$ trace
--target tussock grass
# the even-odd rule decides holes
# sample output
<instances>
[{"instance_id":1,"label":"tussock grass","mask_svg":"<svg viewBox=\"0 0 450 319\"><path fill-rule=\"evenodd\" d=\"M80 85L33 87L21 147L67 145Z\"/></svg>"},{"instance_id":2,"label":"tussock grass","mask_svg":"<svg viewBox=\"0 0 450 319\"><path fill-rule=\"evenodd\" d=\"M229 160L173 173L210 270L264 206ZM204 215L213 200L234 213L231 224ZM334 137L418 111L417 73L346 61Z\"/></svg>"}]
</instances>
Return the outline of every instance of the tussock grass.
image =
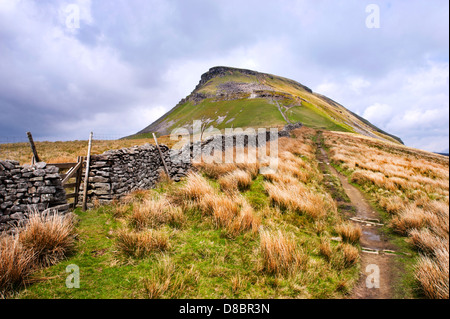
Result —
<instances>
[{"instance_id":1,"label":"tussock grass","mask_svg":"<svg viewBox=\"0 0 450 319\"><path fill-rule=\"evenodd\" d=\"M400 196L396 195L393 195L388 197L382 196L379 199L379 204L383 209L384 207L385 211L391 214L394 214L404 209L405 207L403 200Z\"/></svg>"},{"instance_id":2,"label":"tussock grass","mask_svg":"<svg viewBox=\"0 0 450 319\"><path fill-rule=\"evenodd\" d=\"M231 237L234 237L240 234L248 231L257 232L260 224L260 219L256 216L252 207L243 198L238 196L216 195L217 196L208 198L208 203L215 227L219 229L224 229L226 234Z\"/></svg>"},{"instance_id":3,"label":"tussock grass","mask_svg":"<svg viewBox=\"0 0 450 319\"><path fill-rule=\"evenodd\" d=\"M164 254L159 260L157 265L151 272L148 278L143 278L143 284L145 292L147 298L152 299L159 299L166 298L170 299L183 297L185 293L198 283L199 273L192 268L185 273L180 272L178 268L171 258Z\"/></svg>"},{"instance_id":4,"label":"tussock grass","mask_svg":"<svg viewBox=\"0 0 450 319\"><path fill-rule=\"evenodd\" d=\"M435 250L443 250L450 245L449 244L448 238L443 238L435 234L427 228L425 228L420 230L416 229L411 230L409 233L410 240L413 245L419 250L426 254L431 256L435 255Z\"/></svg>"},{"instance_id":5,"label":"tussock grass","mask_svg":"<svg viewBox=\"0 0 450 319\"><path fill-rule=\"evenodd\" d=\"M254 163L247 161L246 161L243 163L238 163L236 164L237 168L246 172L250 175L252 179L256 178L258 176L261 165L259 161L257 160L258 161Z\"/></svg>"},{"instance_id":6,"label":"tussock grass","mask_svg":"<svg viewBox=\"0 0 450 319\"><path fill-rule=\"evenodd\" d=\"M297 184L298 180L293 176L289 173L279 171L275 173L264 174L264 179L273 183L288 184Z\"/></svg>"},{"instance_id":7,"label":"tussock grass","mask_svg":"<svg viewBox=\"0 0 450 319\"><path fill-rule=\"evenodd\" d=\"M334 247L330 243L328 239L322 239L319 245L319 251L320 255L324 257L326 261L330 263L333 268L340 270L351 267L356 264L359 260L359 253L358 249L350 244L346 243L341 243Z\"/></svg>"},{"instance_id":8,"label":"tussock grass","mask_svg":"<svg viewBox=\"0 0 450 319\"><path fill-rule=\"evenodd\" d=\"M186 219L184 214L181 208L173 205L165 197L158 199L147 200L140 205L134 205L130 218L130 222L132 226L139 230L149 227L152 228L156 228L162 225L167 224L174 227L181 227L184 223Z\"/></svg>"},{"instance_id":9,"label":"tussock grass","mask_svg":"<svg viewBox=\"0 0 450 319\"><path fill-rule=\"evenodd\" d=\"M169 247L169 238L166 232L159 230L149 230L142 232L136 232L123 229L118 231L116 241L117 239L117 246L122 253L129 256L139 258L149 255L154 252L161 252L167 250Z\"/></svg>"},{"instance_id":10,"label":"tussock grass","mask_svg":"<svg viewBox=\"0 0 450 319\"><path fill-rule=\"evenodd\" d=\"M346 222L335 227L337 233L341 236L344 241L354 244L358 242L359 242L360 238L362 234L362 230L360 226L356 224L350 222Z\"/></svg>"},{"instance_id":11,"label":"tussock grass","mask_svg":"<svg viewBox=\"0 0 450 319\"><path fill-rule=\"evenodd\" d=\"M449 257L448 246L446 250L437 250L434 258L426 256L421 256L416 266L416 271L415 275L418 282L420 283L422 290L429 299L449 299L449 283L448 279L449 267Z\"/></svg>"},{"instance_id":12,"label":"tussock grass","mask_svg":"<svg viewBox=\"0 0 450 319\"><path fill-rule=\"evenodd\" d=\"M330 261L333 254L333 251L329 241L327 240L322 239L319 246L319 251L322 256L328 261Z\"/></svg>"},{"instance_id":13,"label":"tussock grass","mask_svg":"<svg viewBox=\"0 0 450 319\"><path fill-rule=\"evenodd\" d=\"M331 200L327 201L324 196L310 190L300 184L293 185L289 184L271 183L266 182L264 185L271 201L274 205L278 205L282 209L289 210L300 213L305 214L313 219L319 219L324 217L329 210L333 210L333 206L334 202Z\"/></svg>"},{"instance_id":14,"label":"tussock grass","mask_svg":"<svg viewBox=\"0 0 450 319\"><path fill-rule=\"evenodd\" d=\"M74 218L72 214L64 215L53 213L44 214L37 212L32 212L29 217L28 223L19 233L19 240L25 249L32 251L37 263L42 266L49 266L54 264L61 260L73 250L75 242L74 235Z\"/></svg>"},{"instance_id":15,"label":"tussock grass","mask_svg":"<svg viewBox=\"0 0 450 319\"><path fill-rule=\"evenodd\" d=\"M43 214L36 211L29 212L29 218L25 227L17 228L15 236L5 235L0 236L0 293L6 295L16 289L22 287L25 282L31 274L40 268L50 266L55 264L69 255L73 251L75 242L74 225L75 220L72 214L61 215L56 212Z\"/></svg>"},{"instance_id":16,"label":"tussock grass","mask_svg":"<svg viewBox=\"0 0 450 319\"><path fill-rule=\"evenodd\" d=\"M435 216L424 210L418 207L413 204L409 204L397 215L392 218L390 225L394 230L403 235L407 235L410 230L416 229L420 229L430 224Z\"/></svg>"},{"instance_id":17,"label":"tussock grass","mask_svg":"<svg viewBox=\"0 0 450 319\"><path fill-rule=\"evenodd\" d=\"M210 178L217 179L226 174L231 172L237 168L236 164L232 163L207 163L202 162L198 163L195 163L194 166L195 167L200 171L204 173Z\"/></svg>"},{"instance_id":18,"label":"tussock grass","mask_svg":"<svg viewBox=\"0 0 450 319\"><path fill-rule=\"evenodd\" d=\"M341 243L333 250L332 255L330 262L336 269L344 269L352 266L356 264L359 260L359 253L358 249L350 244L346 243Z\"/></svg>"},{"instance_id":19,"label":"tussock grass","mask_svg":"<svg viewBox=\"0 0 450 319\"><path fill-rule=\"evenodd\" d=\"M121 199L121 203L126 204L137 203L141 203L150 198L151 198L151 192L150 192L147 190L136 190L132 192L127 194Z\"/></svg>"},{"instance_id":20,"label":"tussock grass","mask_svg":"<svg viewBox=\"0 0 450 319\"><path fill-rule=\"evenodd\" d=\"M25 280L30 276L35 266L35 255L34 250L26 249L19 240L17 236L2 236L0 239L0 295L10 292L24 285Z\"/></svg>"},{"instance_id":21,"label":"tussock grass","mask_svg":"<svg viewBox=\"0 0 450 319\"><path fill-rule=\"evenodd\" d=\"M204 177L199 174L194 172L190 172L187 176L186 181L184 186L180 188L178 194L185 198L185 199L192 200L200 201L203 196L214 194L215 192L214 188L212 187Z\"/></svg>"},{"instance_id":22,"label":"tussock grass","mask_svg":"<svg viewBox=\"0 0 450 319\"><path fill-rule=\"evenodd\" d=\"M252 207L246 203L241 208L239 214L230 219L226 220L222 219L221 223L222 222L227 234L232 237L234 237L245 232L252 231L250 232L256 233L258 230L261 222L259 218L255 214ZM216 218L216 214L214 217Z\"/></svg>"},{"instance_id":23,"label":"tussock grass","mask_svg":"<svg viewBox=\"0 0 450 319\"><path fill-rule=\"evenodd\" d=\"M288 274L303 269L306 265L308 261L308 257L297 245L294 240L280 230L276 232L260 229L260 249L264 271L277 274Z\"/></svg>"},{"instance_id":24,"label":"tussock grass","mask_svg":"<svg viewBox=\"0 0 450 319\"><path fill-rule=\"evenodd\" d=\"M231 191L231 192L239 190L242 191L249 188L252 182L252 178L250 174L244 170L238 169L219 178L218 181L220 185L222 190L227 191Z\"/></svg>"}]
</instances>

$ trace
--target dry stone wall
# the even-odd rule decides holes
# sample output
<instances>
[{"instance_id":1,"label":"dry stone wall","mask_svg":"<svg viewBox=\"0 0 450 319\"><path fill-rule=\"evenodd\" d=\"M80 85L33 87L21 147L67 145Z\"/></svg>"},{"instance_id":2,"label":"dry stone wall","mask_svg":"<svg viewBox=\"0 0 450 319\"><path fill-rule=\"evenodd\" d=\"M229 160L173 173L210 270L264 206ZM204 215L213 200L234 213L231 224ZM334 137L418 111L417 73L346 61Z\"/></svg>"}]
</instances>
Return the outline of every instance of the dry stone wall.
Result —
<instances>
[{"instance_id":1,"label":"dry stone wall","mask_svg":"<svg viewBox=\"0 0 450 319\"><path fill-rule=\"evenodd\" d=\"M100 203L106 203L123 196L130 192L140 189L148 189L154 187L164 169L163 164L158 150L155 145L147 144L146 145L108 151L100 155L91 156L91 161L89 177L88 198L91 203L96 200ZM159 145L166 163L171 178L176 181L186 175L191 166L189 162L182 162L176 163L172 161L171 153L168 147L164 145Z\"/></svg>"},{"instance_id":2,"label":"dry stone wall","mask_svg":"<svg viewBox=\"0 0 450 319\"><path fill-rule=\"evenodd\" d=\"M43 211L50 208L57 208L60 213L64 213L68 211L65 191L61 184L61 180L58 168L42 162L32 166L28 165L20 166L18 161L0 161L0 232L13 230L15 226L19 226L25 222L30 212L34 210Z\"/></svg>"}]
</instances>

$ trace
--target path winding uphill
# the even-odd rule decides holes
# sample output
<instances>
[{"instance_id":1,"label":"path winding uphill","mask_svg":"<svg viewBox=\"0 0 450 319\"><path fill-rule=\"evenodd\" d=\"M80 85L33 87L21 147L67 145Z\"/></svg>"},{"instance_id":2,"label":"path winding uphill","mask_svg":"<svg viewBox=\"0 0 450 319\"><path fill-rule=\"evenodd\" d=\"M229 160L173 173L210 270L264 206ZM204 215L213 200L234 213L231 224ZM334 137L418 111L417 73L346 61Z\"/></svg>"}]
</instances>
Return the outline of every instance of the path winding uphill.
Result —
<instances>
[{"instance_id":1,"label":"path winding uphill","mask_svg":"<svg viewBox=\"0 0 450 319\"><path fill-rule=\"evenodd\" d=\"M362 234L360 239L361 251L361 274L358 282L351 293L350 298L355 299L390 299L394 298L394 283L396 278L395 263L395 258L398 258L395 252L395 246L388 241L383 235L380 229L382 225L377 212L372 209L369 203L360 190L355 187L348 182L347 177L339 173L330 163L328 156L321 143L317 143L318 150L317 155L320 167L324 173L329 172L338 178L357 215L350 217L351 221L360 225L362 229ZM321 134L319 133L317 141L321 141Z\"/></svg>"}]
</instances>

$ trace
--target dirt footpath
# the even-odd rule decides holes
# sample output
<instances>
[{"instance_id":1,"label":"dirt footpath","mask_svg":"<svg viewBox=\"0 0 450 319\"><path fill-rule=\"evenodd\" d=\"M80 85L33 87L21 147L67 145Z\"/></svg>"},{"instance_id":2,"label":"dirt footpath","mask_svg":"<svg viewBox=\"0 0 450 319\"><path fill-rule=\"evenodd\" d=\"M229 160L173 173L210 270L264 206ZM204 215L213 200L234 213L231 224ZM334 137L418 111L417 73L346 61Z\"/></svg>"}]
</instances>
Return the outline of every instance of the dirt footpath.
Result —
<instances>
[{"instance_id":1,"label":"dirt footpath","mask_svg":"<svg viewBox=\"0 0 450 319\"><path fill-rule=\"evenodd\" d=\"M349 298L354 299L390 299L394 298L394 293L393 289L395 278L394 264L395 258L399 258L395 254L395 248L383 235L380 230L381 224L378 213L372 209L369 203L360 190L355 187L348 182L347 177L341 174L330 165L329 159L327 154L320 143L318 143L318 160L323 172L329 172L338 178L344 190L357 214L350 218L351 221L360 225L362 229L362 234L360 242L362 248L361 255L361 272L359 280L350 294Z\"/></svg>"}]
</instances>

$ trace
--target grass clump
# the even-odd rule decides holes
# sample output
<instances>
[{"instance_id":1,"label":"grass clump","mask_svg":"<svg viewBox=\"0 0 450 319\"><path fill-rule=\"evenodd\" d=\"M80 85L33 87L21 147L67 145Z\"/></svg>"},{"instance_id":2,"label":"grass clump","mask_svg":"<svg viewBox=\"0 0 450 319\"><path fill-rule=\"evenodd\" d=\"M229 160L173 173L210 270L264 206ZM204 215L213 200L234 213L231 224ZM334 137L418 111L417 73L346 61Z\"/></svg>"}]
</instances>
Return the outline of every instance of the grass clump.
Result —
<instances>
[{"instance_id":1,"label":"grass clump","mask_svg":"<svg viewBox=\"0 0 450 319\"><path fill-rule=\"evenodd\" d=\"M0 296L16 289L24 285L25 281L31 274L35 265L35 256L33 251L25 248L19 240L17 236L2 236L0 239Z\"/></svg>"},{"instance_id":2,"label":"grass clump","mask_svg":"<svg viewBox=\"0 0 450 319\"><path fill-rule=\"evenodd\" d=\"M27 224L19 233L19 240L22 245L33 253L36 262L40 265L44 267L52 265L61 260L73 250L75 242L74 231L74 224L73 215L62 215L55 213L48 213L44 214L37 212L33 212L30 216Z\"/></svg>"},{"instance_id":3,"label":"grass clump","mask_svg":"<svg viewBox=\"0 0 450 319\"><path fill-rule=\"evenodd\" d=\"M37 271L41 268L53 265L65 258L73 251L75 243L74 222L74 218L72 214L65 215L61 215L56 212L50 213L41 213L34 211L30 213L26 226L16 229L16 235L4 235L0 237L0 294L7 295L16 289L22 287L31 274Z\"/></svg>"},{"instance_id":4,"label":"grass clump","mask_svg":"<svg viewBox=\"0 0 450 319\"><path fill-rule=\"evenodd\" d=\"M139 258L147 256L154 252L161 252L167 250L169 247L169 239L168 234L164 232L159 230L150 230L142 232L137 232L126 230L120 230L117 235L117 246L121 252L129 256Z\"/></svg>"},{"instance_id":5,"label":"grass clump","mask_svg":"<svg viewBox=\"0 0 450 319\"><path fill-rule=\"evenodd\" d=\"M350 222L345 222L347 223L340 224L335 227L337 233L341 236L344 241L353 244L358 243L362 234L362 230L360 226Z\"/></svg>"},{"instance_id":6,"label":"grass clump","mask_svg":"<svg viewBox=\"0 0 450 319\"><path fill-rule=\"evenodd\" d=\"M298 248L294 240L290 238L280 230L277 232L273 232L266 230L260 230L260 250L262 258L264 272L278 274L288 274L304 268L308 261L308 257L302 250Z\"/></svg>"},{"instance_id":7,"label":"grass clump","mask_svg":"<svg viewBox=\"0 0 450 319\"><path fill-rule=\"evenodd\" d=\"M219 178L218 181L223 191L227 191L231 192L238 191L243 191L249 188L252 182L252 178L250 174L243 170L238 169Z\"/></svg>"},{"instance_id":8,"label":"grass clump","mask_svg":"<svg viewBox=\"0 0 450 319\"><path fill-rule=\"evenodd\" d=\"M130 218L130 222L132 226L139 230L149 227L152 228L156 228L162 225L167 224L173 227L180 228L185 222L186 218L181 208L173 205L165 198L158 199L151 199L144 202L140 205L134 205Z\"/></svg>"}]
</instances>

